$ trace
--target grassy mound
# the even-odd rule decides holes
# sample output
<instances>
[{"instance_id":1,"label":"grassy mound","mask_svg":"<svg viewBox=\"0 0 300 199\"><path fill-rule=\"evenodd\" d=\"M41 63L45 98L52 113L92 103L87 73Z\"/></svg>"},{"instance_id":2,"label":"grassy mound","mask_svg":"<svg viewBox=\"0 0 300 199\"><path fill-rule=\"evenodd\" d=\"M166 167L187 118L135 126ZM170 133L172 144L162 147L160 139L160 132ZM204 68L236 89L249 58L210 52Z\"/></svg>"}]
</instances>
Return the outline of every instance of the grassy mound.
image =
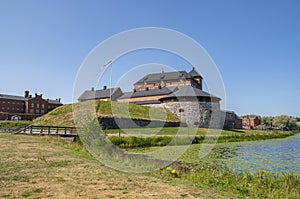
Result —
<instances>
[{"instance_id":1,"label":"grassy mound","mask_svg":"<svg viewBox=\"0 0 300 199\"><path fill-rule=\"evenodd\" d=\"M98 101L92 102L82 102L74 104L81 107L84 112L84 107L88 107L89 103L94 103L96 115L98 117L118 117L138 119L153 120L168 121L172 121L176 122L180 119L172 113L166 109L154 108L143 106L131 104L117 102L103 101ZM57 108L45 115L34 120L33 123L35 125L41 125L64 126L74 126L73 104L68 104Z\"/></svg>"}]
</instances>

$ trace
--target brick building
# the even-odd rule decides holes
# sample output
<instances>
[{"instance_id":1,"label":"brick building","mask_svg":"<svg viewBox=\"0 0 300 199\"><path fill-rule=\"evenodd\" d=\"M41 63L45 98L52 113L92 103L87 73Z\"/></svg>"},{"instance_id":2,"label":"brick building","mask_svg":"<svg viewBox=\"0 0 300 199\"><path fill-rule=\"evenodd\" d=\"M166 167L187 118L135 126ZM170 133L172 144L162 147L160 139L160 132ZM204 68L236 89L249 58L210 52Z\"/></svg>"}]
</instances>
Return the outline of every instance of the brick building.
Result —
<instances>
[{"instance_id":1,"label":"brick building","mask_svg":"<svg viewBox=\"0 0 300 199\"><path fill-rule=\"evenodd\" d=\"M19 96L3 94L0 94L0 120L31 120L49 112L57 107L62 105L61 101L60 103L60 98L58 99L53 100L49 99L43 99L41 93L40 95L36 94L33 96L29 94L29 91L25 91L23 96Z\"/></svg>"},{"instance_id":2,"label":"brick building","mask_svg":"<svg viewBox=\"0 0 300 199\"><path fill-rule=\"evenodd\" d=\"M242 128L245 129L254 129L261 124L261 119L258 117L253 117L247 118L249 117L245 117L241 119L242 121Z\"/></svg>"},{"instance_id":3,"label":"brick building","mask_svg":"<svg viewBox=\"0 0 300 199\"><path fill-rule=\"evenodd\" d=\"M188 85L198 88L202 90L202 80L203 78L199 74L194 68L188 73L185 71L166 72L162 71L161 73L155 73L149 74L145 76L139 80L134 84L134 90L136 91L140 91L157 89L167 87L177 87L180 89Z\"/></svg>"},{"instance_id":4,"label":"brick building","mask_svg":"<svg viewBox=\"0 0 300 199\"><path fill-rule=\"evenodd\" d=\"M134 84L134 88L132 92L126 92L121 96L116 100L122 102L127 102L139 104L161 104L160 99L168 95L184 88L190 86L197 89L202 90L202 78L197 71L193 67L190 72L183 71L167 72L162 71L161 73L154 73L146 75L135 83Z\"/></svg>"}]
</instances>

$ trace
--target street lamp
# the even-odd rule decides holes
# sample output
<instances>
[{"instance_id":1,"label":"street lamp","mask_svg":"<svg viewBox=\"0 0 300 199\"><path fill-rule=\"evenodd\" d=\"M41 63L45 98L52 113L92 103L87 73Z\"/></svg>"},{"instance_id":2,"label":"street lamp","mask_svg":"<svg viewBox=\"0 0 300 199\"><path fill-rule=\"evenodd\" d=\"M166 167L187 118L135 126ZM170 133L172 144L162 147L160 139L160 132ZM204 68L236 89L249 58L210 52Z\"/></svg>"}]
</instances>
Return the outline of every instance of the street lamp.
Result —
<instances>
[{"instance_id":1,"label":"street lamp","mask_svg":"<svg viewBox=\"0 0 300 199\"><path fill-rule=\"evenodd\" d=\"M106 64L102 65L105 67L109 65L110 65L110 89L109 87L110 91L110 101L112 101L112 87L111 89L112 85L112 60L109 60Z\"/></svg>"}]
</instances>

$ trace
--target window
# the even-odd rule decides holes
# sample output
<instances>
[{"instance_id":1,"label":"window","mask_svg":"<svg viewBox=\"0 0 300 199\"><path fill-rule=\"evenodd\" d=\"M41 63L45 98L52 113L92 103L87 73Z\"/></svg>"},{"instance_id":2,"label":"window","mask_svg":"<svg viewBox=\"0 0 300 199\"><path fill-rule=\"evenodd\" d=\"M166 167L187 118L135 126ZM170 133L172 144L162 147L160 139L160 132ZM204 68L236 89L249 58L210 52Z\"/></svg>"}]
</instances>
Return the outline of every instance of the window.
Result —
<instances>
[{"instance_id":1,"label":"window","mask_svg":"<svg viewBox=\"0 0 300 199\"><path fill-rule=\"evenodd\" d=\"M37 108L39 108L39 103L36 104Z\"/></svg>"},{"instance_id":2,"label":"window","mask_svg":"<svg viewBox=\"0 0 300 199\"><path fill-rule=\"evenodd\" d=\"M183 108L179 108L178 111L178 112L182 113L180 112L184 112L184 109Z\"/></svg>"},{"instance_id":3,"label":"window","mask_svg":"<svg viewBox=\"0 0 300 199\"><path fill-rule=\"evenodd\" d=\"M43 110L45 106L43 103L42 106Z\"/></svg>"},{"instance_id":4,"label":"window","mask_svg":"<svg viewBox=\"0 0 300 199\"><path fill-rule=\"evenodd\" d=\"M31 107L33 108L34 107L34 103L31 103Z\"/></svg>"}]
</instances>

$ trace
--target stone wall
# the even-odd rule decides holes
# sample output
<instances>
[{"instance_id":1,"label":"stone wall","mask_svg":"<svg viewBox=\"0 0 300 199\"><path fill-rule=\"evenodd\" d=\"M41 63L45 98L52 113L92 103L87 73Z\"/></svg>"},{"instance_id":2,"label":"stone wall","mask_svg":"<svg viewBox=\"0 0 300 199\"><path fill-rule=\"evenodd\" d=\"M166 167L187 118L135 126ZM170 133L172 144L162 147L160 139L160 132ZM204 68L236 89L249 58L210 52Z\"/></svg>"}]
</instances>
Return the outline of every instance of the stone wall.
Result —
<instances>
[{"instance_id":1,"label":"stone wall","mask_svg":"<svg viewBox=\"0 0 300 199\"><path fill-rule=\"evenodd\" d=\"M225 116L220 110L220 103L210 102L189 101L185 101L183 102L171 102L153 105L149 106L155 107L166 108L176 115L180 118L181 118L181 121L186 123L187 125L195 127L209 128L223 128L223 123Z\"/></svg>"},{"instance_id":2,"label":"stone wall","mask_svg":"<svg viewBox=\"0 0 300 199\"><path fill-rule=\"evenodd\" d=\"M116 118L106 117L100 117L99 120L102 124L104 129L110 129L129 128L145 128L164 127L171 127L188 126L184 123L178 122L168 122L156 120L151 120L153 121L148 120L134 119L126 118L122 118L114 117Z\"/></svg>"}]
</instances>

